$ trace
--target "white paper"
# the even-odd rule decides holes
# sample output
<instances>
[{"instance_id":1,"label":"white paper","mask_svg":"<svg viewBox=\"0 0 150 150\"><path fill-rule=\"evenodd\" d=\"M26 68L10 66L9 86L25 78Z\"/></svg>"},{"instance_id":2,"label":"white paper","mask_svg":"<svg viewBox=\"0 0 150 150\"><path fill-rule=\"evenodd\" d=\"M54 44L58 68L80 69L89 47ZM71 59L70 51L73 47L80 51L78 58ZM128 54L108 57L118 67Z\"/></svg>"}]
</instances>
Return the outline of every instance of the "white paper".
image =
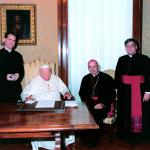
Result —
<instances>
[{"instance_id":1,"label":"white paper","mask_svg":"<svg viewBox=\"0 0 150 150\"><path fill-rule=\"evenodd\" d=\"M38 101L38 103L37 103L35 108L54 108L55 102L56 101L50 100L40 100L42 101Z\"/></svg>"},{"instance_id":2,"label":"white paper","mask_svg":"<svg viewBox=\"0 0 150 150\"><path fill-rule=\"evenodd\" d=\"M34 100L28 100L24 103L28 104L32 104L36 101Z\"/></svg>"},{"instance_id":3,"label":"white paper","mask_svg":"<svg viewBox=\"0 0 150 150\"><path fill-rule=\"evenodd\" d=\"M65 103L65 107L77 107L78 106L77 101L66 100Z\"/></svg>"}]
</instances>

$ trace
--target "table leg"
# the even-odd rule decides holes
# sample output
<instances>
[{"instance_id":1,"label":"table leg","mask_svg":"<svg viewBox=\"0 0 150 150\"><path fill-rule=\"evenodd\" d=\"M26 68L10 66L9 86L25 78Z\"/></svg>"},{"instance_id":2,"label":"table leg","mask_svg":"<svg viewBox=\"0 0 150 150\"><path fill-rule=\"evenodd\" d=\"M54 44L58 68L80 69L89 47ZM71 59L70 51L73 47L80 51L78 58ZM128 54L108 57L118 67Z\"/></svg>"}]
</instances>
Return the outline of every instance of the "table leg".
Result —
<instances>
[{"instance_id":1,"label":"table leg","mask_svg":"<svg viewBox=\"0 0 150 150\"><path fill-rule=\"evenodd\" d=\"M60 132L56 132L55 135L55 144L56 142L55 146L55 150L61 150L61 135L60 137L61 133Z\"/></svg>"}]
</instances>

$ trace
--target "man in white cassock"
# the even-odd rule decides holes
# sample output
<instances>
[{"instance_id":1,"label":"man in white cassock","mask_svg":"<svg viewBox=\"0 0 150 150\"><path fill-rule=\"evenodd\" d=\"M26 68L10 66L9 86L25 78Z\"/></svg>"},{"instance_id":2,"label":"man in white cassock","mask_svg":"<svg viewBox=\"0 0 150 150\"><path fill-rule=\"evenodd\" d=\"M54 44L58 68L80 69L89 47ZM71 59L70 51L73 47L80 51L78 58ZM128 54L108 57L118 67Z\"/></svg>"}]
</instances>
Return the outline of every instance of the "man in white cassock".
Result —
<instances>
[{"instance_id":1,"label":"man in white cassock","mask_svg":"<svg viewBox=\"0 0 150 150\"><path fill-rule=\"evenodd\" d=\"M67 87L63 82L57 75L53 75L51 71L51 69L48 64L45 64L39 68L39 75L31 80L27 86L24 89L21 94L21 99L27 103L32 101L53 100L61 100L61 94L62 94L64 99L68 99L68 100L72 98L72 95ZM38 150L40 146L41 147L44 148L48 150L53 150L55 147L55 141L47 141L43 140L39 139L41 140L31 142L32 148L32 150ZM75 140L74 133L67 138L65 138L65 144L66 146L75 142Z\"/></svg>"}]
</instances>

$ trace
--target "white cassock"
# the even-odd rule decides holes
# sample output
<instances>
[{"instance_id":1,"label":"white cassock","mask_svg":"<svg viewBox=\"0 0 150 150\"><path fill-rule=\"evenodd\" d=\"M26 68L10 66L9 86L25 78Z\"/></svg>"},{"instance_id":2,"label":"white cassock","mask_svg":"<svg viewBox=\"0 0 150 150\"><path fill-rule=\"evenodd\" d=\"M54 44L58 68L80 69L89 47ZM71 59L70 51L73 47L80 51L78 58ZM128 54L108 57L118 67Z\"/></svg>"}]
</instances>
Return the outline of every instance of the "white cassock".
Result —
<instances>
[{"instance_id":1,"label":"white cassock","mask_svg":"<svg viewBox=\"0 0 150 150\"><path fill-rule=\"evenodd\" d=\"M48 141L42 140L38 140L40 141L35 141L31 142L32 148L32 150L40 150L37 148L41 147L45 148L49 150L55 150L55 141L50 141L46 140ZM66 139L65 137L65 144L66 146L75 142L75 138L74 134L70 134Z\"/></svg>"},{"instance_id":2,"label":"white cassock","mask_svg":"<svg viewBox=\"0 0 150 150\"><path fill-rule=\"evenodd\" d=\"M40 76L38 76L32 79L29 83L24 89L21 94L21 97L24 102L25 100L25 98L31 95L37 100L35 101L46 100L56 100L56 101L61 99L60 96L60 92L63 96L66 92L69 92L68 88L66 86L60 78L56 75L51 75L51 79L48 81L43 80ZM49 150L51 150L55 149L55 141L54 141L38 140L40 141L35 141L31 142L32 148L32 150L38 150L39 147L41 147L45 148ZM65 145L67 145L71 144L75 142L75 137L73 133L66 138L65 139Z\"/></svg>"},{"instance_id":3,"label":"white cassock","mask_svg":"<svg viewBox=\"0 0 150 150\"><path fill-rule=\"evenodd\" d=\"M21 94L21 97L24 102L25 100L25 98L31 95L33 95L37 101L40 100L60 100L60 92L63 96L66 92L69 92L68 88L66 86L63 82L59 77L55 75L51 75L51 79L48 81L43 80L40 76L38 76L32 79L27 86L26 86Z\"/></svg>"}]
</instances>

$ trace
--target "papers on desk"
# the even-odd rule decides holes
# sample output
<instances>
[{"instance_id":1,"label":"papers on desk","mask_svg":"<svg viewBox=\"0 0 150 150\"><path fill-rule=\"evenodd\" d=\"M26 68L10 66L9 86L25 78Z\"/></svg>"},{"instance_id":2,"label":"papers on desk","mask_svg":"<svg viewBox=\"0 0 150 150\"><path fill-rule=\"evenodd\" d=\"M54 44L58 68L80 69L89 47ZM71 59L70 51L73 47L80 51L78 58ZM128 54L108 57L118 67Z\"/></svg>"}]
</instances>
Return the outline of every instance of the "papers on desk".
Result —
<instances>
[{"instance_id":1,"label":"papers on desk","mask_svg":"<svg viewBox=\"0 0 150 150\"><path fill-rule=\"evenodd\" d=\"M35 107L36 108L54 108L55 102L56 101L50 100L40 100L42 101L38 101Z\"/></svg>"},{"instance_id":2,"label":"papers on desk","mask_svg":"<svg viewBox=\"0 0 150 150\"><path fill-rule=\"evenodd\" d=\"M41 111L52 112L63 113L65 110L65 103L64 101L60 101L59 99L59 101L49 100L42 100L38 101L33 101L35 102L31 104L27 103L24 103L20 104L18 108L15 110L19 112L26 111Z\"/></svg>"},{"instance_id":3,"label":"papers on desk","mask_svg":"<svg viewBox=\"0 0 150 150\"><path fill-rule=\"evenodd\" d=\"M77 107L78 106L77 101L73 100L65 100L65 107Z\"/></svg>"},{"instance_id":4,"label":"papers on desk","mask_svg":"<svg viewBox=\"0 0 150 150\"><path fill-rule=\"evenodd\" d=\"M32 104L36 101L34 100L29 100L24 103L28 104Z\"/></svg>"}]
</instances>

